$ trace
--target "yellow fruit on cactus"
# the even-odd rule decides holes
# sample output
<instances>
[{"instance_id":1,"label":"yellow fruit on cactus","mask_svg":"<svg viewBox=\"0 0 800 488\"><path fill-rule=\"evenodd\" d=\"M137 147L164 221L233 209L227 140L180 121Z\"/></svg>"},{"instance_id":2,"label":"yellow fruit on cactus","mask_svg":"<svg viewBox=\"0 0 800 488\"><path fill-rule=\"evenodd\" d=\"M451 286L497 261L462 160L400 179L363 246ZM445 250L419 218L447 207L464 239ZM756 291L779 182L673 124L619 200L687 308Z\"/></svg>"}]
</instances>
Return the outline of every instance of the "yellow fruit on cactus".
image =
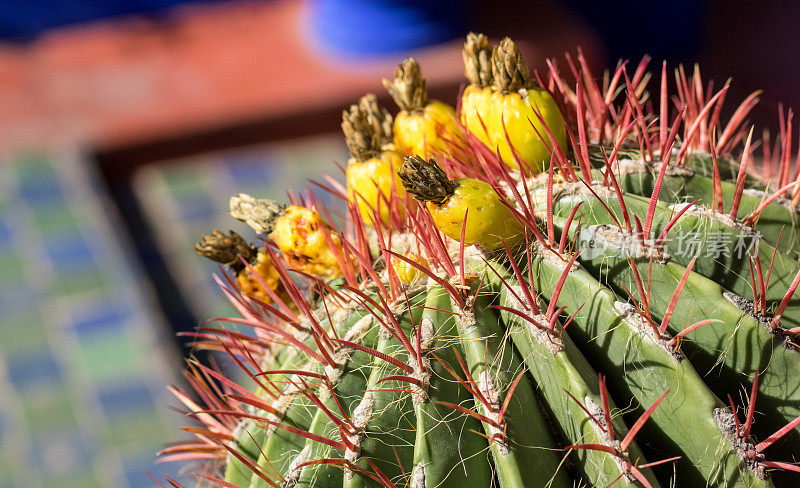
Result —
<instances>
[{"instance_id":1,"label":"yellow fruit on cactus","mask_svg":"<svg viewBox=\"0 0 800 488\"><path fill-rule=\"evenodd\" d=\"M500 96L500 107L491 123L497 137L496 143L502 159L514 168L517 164L512 149L521 160L529 164L534 172L544 170L550 161L552 145L548 131L562 148L567 147L566 136L566 126L559 108L549 92L530 81L528 70L522 59L516 44L510 38L506 38L493 50L492 63L495 92Z\"/></svg>"},{"instance_id":2,"label":"yellow fruit on cactus","mask_svg":"<svg viewBox=\"0 0 800 488\"><path fill-rule=\"evenodd\" d=\"M284 207L276 202L265 199L257 199L245 194L239 194L230 199L230 215L248 224L258 233L268 235L277 246L291 268L316 276L328 279L339 277L343 275L338 259L344 255L339 235L328 231L329 227L316 210L298 206Z\"/></svg>"},{"instance_id":3,"label":"yellow fruit on cactus","mask_svg":"<svg viewBox=\"0 0 800 488\"><path fill-rule=\"evenodd\" d=\"M499 97L493 90L493 78L491 61L492 53L491 47L486 36L482 34L469 33L462 52L465 69L465 75L470 83L465 89L462 95L460 113L461 122L467 130L488 146L493 147L489 129L485 122L496 119L493 113L499 102Z\"/></svg>"},{"instance_id":4,"label":"yellow fruit on cactus","mask_svg":"<svg viewBox=\"0 0 800 488\"><path fill-rule=\"evenodd\" d=\"M407 157L400 171L400 176L407 191L420 201L425 202L436 227L453 240L460 240L463 232L465 246L476 244L488 250L500 248L504 243L510 247L520 242L523 236L522 226L491 185L485 182L469 178L450 180L444 172L432 158L428 161L418 157Z\"/></svg>"},{"instance_id":5,"label":"yellow fruit on cactus","mask_svg":"<svg viewBox=\"0 0 800 488\"><path fill-rule=\"evenodd\" d=\"M369 94L361 98L358 104L353 105L343 113L342 129L351 155L346 172L348 196L358 207L362 217L369 224L377 213L384 224L389 226L391 213L395 212L402 218L402 207L393 198L404 200L405 192L396 172L402 164L402 154L396 150L392 140L392 117L386 110L379 107L375 95Z\"/></svg>"},{"instance_id":6,"label":"yellow fruit on cactus","mask_svg":"<svg viewBox=\"0 0 800 488\"><path fill-rule=\"evenodd\" d=\"M262 250L258 252L257 257L251 268L243 268L236 276L236 285L247 295L257 299L265 303L270 303L274 300L262 285L262 283L277 293L285 303L290 303L287 292L281 287L279 274L268 254Z\"/></svg>"},{"instance_id":7,"label":"yellow fruit on cactus","mask_svg":"<svg viewBox=\"0 0 800 488\"><path fill-rule=\"evenodd\" d=\"M281 251L291 267L309 274L330 279L343 276L336 255L342 256L341 240L337 235L329 233L326 238L326 231L328 227L317 211L299 206L289 206L276 220L270 237ZM336 253L331 247L328 238L336 249Z\"/></svg>"},{"instance_id":8,"label":"yellow fruit on cactus","mask_svg":"<svg viewBox=\"0 0 800 488\"><path fill-rule=\"evenodd\" d=\"M531 81L528 69L521 57L518 47L511 39L505 38L489 55L490 47L485 35L469 34L463 52L466 75L470 82L462 97L461 119L464 126L490 148L498 151L501 159L512 168L518 168L517 159L521 160L534 172L542 172L549 164L552 146L549 132L562 148L567 147L565 122L557 105L548 91Z\"/></svg>"},{"instance_id":9,"label":"yellow fruit on cactus","mask_svg":"<svg viewBox=\"0 0 800 488\"><path fill-rule=\"evenodd\" d=\"M384 85L401 110L394 120L394 143L399 152L409 155L420 155L424 157L448 152L450 147L463 141L463 134L456 121L456 114L454 108L438 100L428 100L425 87L425 80L422 75L419 63L413 58L408 58L396 69L394 81L383 80Z\"/></svg>"},{"instance_id":10,"label":"yellow fruit on cactus","mask_svg":"<svg viewBox=\"0 0 800 488\"><path fill-rule=\"evenodd\" d=\"M399 152L392 150L386 150L381 152L379 156L372 157L364 161L356 162L352 159L346 170L346 179L349 196L353 202L357 203L359 209L362 216L367 223L371 223L376 211L379 211L381 221L388 226L390 219L390 196L398 192L404 193L402 186L397 175L397 171L402 164L402 156Z\"/></svg>"},{"instance_id":11,"label":"yellow fruit on cactus","mask_svg":"<svg viewBox=\"0 0 800 488\"><path fill-rule=\"evenodd\" d=\"M395 273L397 274L398 278L403 284L410 285L426 277L425 273L415 266L404 260L395 258L392 261ZM423 256L414 252L408 251L403 256L413 262L418 264L424 268L429 268L429 261Z\"/></svg>"},{"instance_id":12,"label":"yellow fruit on cactus","mask_svg":"<svg viewBox=\"0 0 800 488\"><path fill-rule=\"evenodd\" d=\"M208 258L225 265L234 272L237 286L247 295L266 303L271 303L273 300L262 285L262 283L283 297L289 298L281 284L279 275L269 255L263 250L258 250L237 233L230 230L228 235L213 229L212 234L204 236L199 243L195 245L195 252ZM259 277L252 276L254 271ZM250 269L246 266L245 262L250 265Z\"/></svg>"}]
</instances>

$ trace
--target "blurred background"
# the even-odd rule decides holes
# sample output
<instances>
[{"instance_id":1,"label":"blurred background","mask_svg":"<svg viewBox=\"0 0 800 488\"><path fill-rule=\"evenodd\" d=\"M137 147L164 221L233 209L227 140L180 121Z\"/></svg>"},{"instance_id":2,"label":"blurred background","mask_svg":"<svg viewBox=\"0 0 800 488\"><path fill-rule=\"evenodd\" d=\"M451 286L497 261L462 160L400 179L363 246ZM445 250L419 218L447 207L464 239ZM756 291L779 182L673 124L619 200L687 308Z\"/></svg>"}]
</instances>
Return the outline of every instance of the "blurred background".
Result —
<instances>
[{"instance_id":1,"label":"blurred background","mask_svg":"<svg viewBox=\"0 0 800 488\"><path fill-rule=\"evenodd\" d=\"M590 1L322 0L202 1L174 0L5 0L0 3L0 488L136 488L154 485L146 472L188 480L176 465L155 464L154 453L167 441L178 439L186 421L167 407L178 405L166 392L167 383L180 383L181 360L193 351L176 335L210 318L231 314L210 278L217 268L192 253L193 242L213 228L251 233L225 215L228 197L238 191L278 200L306 188L305 179L327 173L339 179L348 155L338 129L342 109L368 91L376 92L387 107L393 106L380 83L409 54L421 62L431 96L454 104L463 79L460 46L467 30L482 31L495 40L509 34L522 45L528 64L541 71L548 56L560 60L580 47L594 68L612 67L619 58L636 60L649 53L654 70L664 58L671 66L701 64L705 79L734 80L727 99L737 103L755 89L763 89L762 101L751 118L758 128L777 131L779 101L787 108L800 106L800 1Z\"/></svg>"}]
</instances>

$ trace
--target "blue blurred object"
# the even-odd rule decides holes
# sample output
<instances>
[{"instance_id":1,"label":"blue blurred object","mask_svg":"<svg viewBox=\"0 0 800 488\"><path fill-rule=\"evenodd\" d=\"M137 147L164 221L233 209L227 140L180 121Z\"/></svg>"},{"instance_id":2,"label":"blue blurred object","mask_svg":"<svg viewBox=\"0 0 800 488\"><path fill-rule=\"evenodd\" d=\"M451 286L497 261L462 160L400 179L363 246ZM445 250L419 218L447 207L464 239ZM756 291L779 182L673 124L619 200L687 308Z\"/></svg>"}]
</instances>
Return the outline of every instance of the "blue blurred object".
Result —
<instances>
[{"instance_id":1,"label":"blue blurred object","mask_svg":"<svg viewBox=\"0 0 800 488\"><path fill-rule=\"evenodd\" d=\"M0 38L18 40L29 39L50 28L104 18L128 14L153 14L176 5L197 0L41 0L37 1L23 0L1 0L0 5Z\"/></svg>"},{"instance_id":2,"label":"blue blurred object","mask_svg":"<svg viewBox=\"0 0 800 488\"><path fill-rule=\"evenodd\" d=\"M310 0L310 33L319 48L332 54L350 57L370 57L409 50L450 40L465 34L472 3L464 1L451 0Z\"/></svg>"}]
</instances>

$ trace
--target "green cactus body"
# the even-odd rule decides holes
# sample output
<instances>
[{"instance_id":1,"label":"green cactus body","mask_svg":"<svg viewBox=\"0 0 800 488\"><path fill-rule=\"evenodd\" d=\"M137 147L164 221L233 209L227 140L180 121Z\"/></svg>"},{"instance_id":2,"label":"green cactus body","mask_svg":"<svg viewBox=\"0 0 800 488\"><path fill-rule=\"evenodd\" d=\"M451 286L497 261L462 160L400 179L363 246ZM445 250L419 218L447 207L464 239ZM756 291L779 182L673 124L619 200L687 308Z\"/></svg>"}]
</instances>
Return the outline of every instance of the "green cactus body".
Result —
<instances>
[{"instance_id":1,"label":"green cactus body","mask_svg":"<svg viewBox=\"0 0 800 488\"><path fill-rule=\"evenodd\" d=\"M491 449L501 486L511 488L530 486L571 486L570 482L563 471L559 469L559 457L553 452L555 447L530 383L520 381L509 403L504 419L508 440L492 443ZM468 367L482 394L495 406L504 404L506 399L501 393L508 390L515 377L523 371L522 363L517 353L504 341L504 333L496 315L491 313L475 313L457 310L460 333ZM497 435L500 429L483 421L485 435L490 438ZM485 310L490 303L479 296L476 308ZM482 407L490 415L484 404Z\"/></svg>"},{"instance_id":2,"label":"green cactus body","mask_svg":"<svg viewBox=\"0 0 800 488\"><path fill-rule=\"evenodd\" d=\"M369 418L363 428L363 437L358 454L361 469L368 470L370 466L362 461L369 458L388 478L395 479L401 476L405 466L411 466L413 451L410 447L414 445L416 433L414 408L410 397L407 393L408 385L402 382L393 380L381 382L382 378L402 374L402 370L385 362L376 359L370 369L369 379L362 398L358 404L357 411L368 412ZM380 352L394 357L404 362L408 362L408 353L394 337L382 330L376 349ZM367 486L374 486L374 482L361 472L346 472L343 488L359 488ZM400 322L404 332L410 333L412 325L407 314ZM420 323L421 309L417 307L415 323ZM354 421L359 426L360 419L354 417Z\"/></svg>"},{"instance_id":3,"label":"green cactus body","mask_svg":"<svg viewBox=\"0 0 800 488\"><path fill-rule=\"evenodd\" d=\"M726 291L713 281L692 273L685 286L671 319L671 332L677 333L684 327L707 318L715 318L723 322L699 328L682 346L691 362L698 367L704 376L714 380L709 382L711 388L721 396L742 384L749 384L757 369L761 375L759 386L759 409L765 414L761 424L777 429L800 414L800 362L797 351L788 348L764 329L764 325L726 299ZM611 267L614 271L606 274L610 261L583 262L591 271L601 273L622 293L623 288L633 284L633 278L626 261ZM654 263L652 270L653 281L675 287L686 269L674 263L663 265ZM669 304L670 295L654 293L651 302L653 314L662 318ZM639 273L648 273L649 263L637 262ZM797 432L788 434L797 438ZM751 351L760 351L758 356Z\"/></svg>"},{"instance_id":4,"label":"green cactus body","mask_svg":"<svg viewBox=\"0 0 800 488\"><path fill-rule=\"evenodd\" d=\"M566 333L553 338L520 317L508 312L501 312L507 335L508 335L536 383L538 392L548 407L549 412L570 444L607 442L605 433L598 431L598 427L580 405L563 392L568 391L574 397L591 404L598 410L602 402L596 386L598 376ZM620 476L620 469L606 453L595 451L578 451L577 456L586 479L596 480L598 484L609 484ZM520 286L510 274L491 284L498 289L500 305L519 310L524 308L512 291ZM635 442L629 448L628 456L635 464L642 464L646 462ZM613 431L623 437L628 431L620 417L612 417ZM502 265L496 262L492 269L502 269ZM652 486L658 486L658 482L650 476ZM631 481L624 477L620 482L627 484ZM612 402L609 408L616 410ZM553 284L559 280L556 275Z\"/></svg>"},{"instance_id":5,"label":"green cactus body","mask_svg":"<svg viewBox=\"0 0 800 488\"><path fill-rule=\"evenodd\" d=\"M678 469L685 474L684 483L701 485L707 480L727 486L769 486L768 482L756 479L749 473L740 473L738 457L733 447L724 437L714 418L714 410L726 408L721 401L708 389L689 361L684 359L652 335L636 310L595 279L592 274L581 268L576 268L568 276L558 302L570 313L578 313L568 333L579 343L581 348L603 371L612 372L625 381L608 383L613 395L625 398L635 398L640 404L632 413L638 413L657 399L664 390L670 389L670 394L653 414L644 430L650 439L660 439L649 443L650 449L655 449L657 457L682 456L677 462ZM537 257L534 262L537 287L545 294L550 292L562 271L550 260ZM592 300L588 303L583 301L587 289L591 291Z\"/></svg>"},{"instance_id":6,"label":"green cactus body","mask_svg":"<svg viewBox=\"0 0 800 488\"><path fill-rule=\"evenodd\" d=\"M225 292L241 316L216 329L202 328L203 346L226 351L251 380L240 387L217 371L193 362L186 375L197 396L174 391L202 427L188 429L196 438L164 449L164 458L208 460L200 479L225 488L465 488L566 488L583 486L781 488L797 486L800 467L800 298L793 295L800 281L800 225L794 203L800 201L800 178L791 169L792 143L783 132L774 152L764 151L764 178L744 172L758 147L743 122L756 97L747 98L726 125L719 120L727 88L707 94L698 70L689 77L679 68L673 89L663 67L660 96L653 99L645 62L629 73L623 63L599 85L580 55L570 66L574 80L551 66L536 86L511 39L492 49L484 36L470 34L463 53L470 84L463 100L494 140L534 140L553 150L547 174L538 175L512 152L509 162L469 131L454 138L450 152L437 161L407 155L392 187L365 192L368 181L386 177L384 165L366 165L357 189L318 184L344 205L325 209L314 196L294 198L292 207L239 194L231 201L231 214L272 241L258 249L233 231L203 237L195 251L228 266ZM343 115L350 150L375 160L391 139L391 115L367 95ZM571 125L554 127L532 106L531 136L519 120L509 130L499 116L502 98L526 89L550 90ZM414 96L424 100L424 81L416 70ZM352 194L378 199L354 206ZM692 236L691 253L680 236Z\"/></svg>"},{"instance_id":7,"label":"green cactus body","mask_svg":"<svg viewBox=\"0 0 800 488\"><path fill-rule=\"evenodd\" d=\"M719 364L718 358L723 351L722 362L737 375L750 376L758 369L762 369L772 361L773 355L779 355L775 359L791 367L800 368L800 352L793 348L784 346L778 337L770 333L758 319L746 313L730 300L735 298L724 285L733 279L724 279L717 270L726 266L713 258L700 255L695 262L680 305L673 313L675 323L685 326L706 318L718 318L728 326L715 333L713 326L705 328L693 336L692 344L699 343L701 334L709 334L709 348L704 366L710 371ZM627 258L628 250L623 248L626 244L602 238L602 233L592 232L606 250L592 259L592 268L618 287L631 285L631 277ZM666 246L671 259L665 263L654 262L652 267L645 260L639 260L642 277L653 273L653 282L662 283L665 291L672 291L692 258L679 252L675 244ZM781 282L787 289L797 272L797 264L784 256L776 253L772 274L774 287L778 291ZM688 233L700 228L712 229L700 236L723 232L724 224L684 215L674 227L686 228ZM800 395L800 376L795 380L783 379L782 368L778 367L781 377L774 382L783 391L770 393L765 389L764 394L784 399L786 395ZM600 204L587 210L586 225L609 225L611 220ZM653 310L665 311L671 295L656 292L653 296ZM629 211L646 210L645 201L630 195L625 201ZM563 215L575 203L569 196L554 203ZM654 229L661 229L671 215L664 208L654 222ZM749 283L741 278L732 291L741 297ZM759 241L759 256L772 256L770 245ZM794 409L786 413L789 421L800 413L800 403L794 403ZM750 352L754 346L760 351L771 351L768 355L756 358ZM756 340L760 342L740 345L733 343L740 335L746 340ZM731 329L736 327L750 331L744 334L730 334ZM609 199L604 202L616 211L617 203ZM772 304L784 297L774 292ZM745 276L738 262L739 276ZM790 301L787 311L793 309ZM767 301L771 300L768 288ZM736 259L730 259L731 267ZM752 296L752 289L746 290Z\"/></svg>"},{"instance_id":8,"label":"green cactus body","mask_svg":"<svg viewBox=\"0 0 800 488\"><path fill-rule=\"evenodd\" d=\"M481 428L480 422L469 416L460 416L437 402L448 402L460 405L472 400L468 394L437 360L431 363L430 385L426 397L415 399L416 433L414 448L412 477L424 478L426 486L440 486L444 488L462 488L468 482L480 486L490 486L492 475L487 459L485 441L479 436L463 436L467 432L478 432ZM450 314L450 299L445 289L438 285L432 285L428 287L425 308L420 325L424 331L429 327L431 343L427 347L447 364L453 365L457 364L455 344L459 337L456 321Z\"/></svg>"},{"instance_id":9,"label":"green cactus body","mask_svg":"<svg viewBox=\"0 0 800 488\"><path fill-rule=\"evenodd\" d=\"M666 241L666 250L674 261L685 266L696 256L694 271L713 280L732 292L744 297L752 296L752 285L748 279L749 271L748 256L759 256L763 260L769 260L775 251L774 242L754 236L750 230L734 225L705 211L695 212L690 208L674 225L670 233L676 237ZM601 224L614 225L614 220L605 209L603 202L618 216L622 215L622 210L615 196L587 201L584 195L565 195L554 202L555 212L565 218L577 202L586 201L585 225ZM774 255L770 284L766 291L766 300L771 306L780 302L800 270L800 265L795 258L779 252ZM658 235L676 213L683 209L683 205L669 207L665 204L658 204L655 208L652 228L654 236ZM628 211L635 215L643 216L647 214L649 199L631 194L624 194L624 200ZM800 325L800 300L794 299L789 302L783 317L788 327ZM792 234L793 230L788 221L785 233Z\"/></svg>"},{"instance_id":10,"label":"green cactus body","mask_svg":"<svg viewBox=\"0 0 800 488\"><path fill-rule=\"evenodd\" d=\"M240 427L241 433L235 440L232 448L241 454L252 460L258 458L259 454L258 450L265 438L264 430L257 426L255 422L242 422ZM224 478L230 482L239 485L243 485L249 483L253 473L251 469L245 464L232 455L229 455L226 462Z\"/></svg>"},{"instance_id":11,"label":"green cactus body","mask_svg":"<svg viewBox=\"0 0 800 488\"><path fill-rule=\"evenodd\" d=\"M721 277L711 273L709 279L704 276L703 270L721 267L718 262L701 256L697 258L682 295L672 314L672 331L676 332L689 325L704 319L720 319L724 324L706 326L693 332L691 338L684 347L693 364L699 368L702 375L712 375L716 378L712 385L716 393L722 397L753 376L758 369L761 374L759 393L763 395L760 405L771 413L762 421L776 428L800 415L800 352L769 332L766 324L737 306L748 303L720 285ZM627 249L620 248L620 242L601 238L603 233L590 233L605 250L589 260L582 260L583 264L613 285L620 294L626 289L638 296L627 258ZM637 260L640 276L651 276L652 283L657 283L662 293L651 293L651 309L661 319L669 304L671 296L685 270L684 264L689 264L687 258L675 256L665 263ZM787 288L796 273L796 264L776 253L772 284L777 287L782 273ZM611 220L601 204L587 209L587 225L608 225ZM645 202L634 196L627 196L625 201L629 211L646 210ZM554 204L563 216L578 197L565 197ZM684 225L691 230L701 226L694 217L685 215L675 226ZM661 228L671 216L663 209L655 229ZM771 256L768 244L761 241L759 254ZM608 199L604 202L613 210L621 210L615 200ZM739 280L739 289L749 286L745 280ZM671 251L678 251L672 246L667 246L667 251L672 256ZM780 272L780 266L790 267L789 271ZM761 352L758 356L751 353L756 350ZM712 228L717 228L715 222L710 224Z\"/></svg>"},{"instance_id":12,"label":"green cactus body","mask_svg":"<svg viewBox=\"0 0 800 488\"><path fill-rule=\"evenodd\" d=\"M275 442L275 448L284 456L290 454L296 456L288 458L292 461L283 472L288 480L293 475L297 476L297 486L311 487L316 486L342 486L345 472L338 466L322 464L309 464L298 471L299 461L306 462L333 457L342 457L346 454L340 449L316 441L308 438L298 455L291 445ZM348 356L333 390L326 390L325 394L320 396L326 409L335 414L341 414L338 410L339 406L352 418L364 398L365 392L369 383L375 359L370 354L360 351L347 351ZM315 413L308 430L311 434L319 435L328 439L338 439L338 428L326 412L321 409L310 409ZM367 347L374 346L380 342L377 327L372 326L363 341ZM270 464L274 458L271 453L266 453ZM303 409L309 409L304 401L299 407Z\"/></svg>"},{"instance_id":13,"label":"green cactus body","mask_svg":"<svg viewBox=\"0 0 800 488\"><path fill-rule=\"evenodd\" d=\"M766 242L776 245L780 253L789 253L796 249L800 240L800 216L784 199L763 208L757 221L757 230ZM697 205L710 207L714 201L714 180L688 168L688 174L664 175L658 196L661 201L671 204L697 200ZM625 192L646 197L652 195L659 173L650 167L644 167L638 172L623 173L618 176L620 187ZM746 216L757 210L766 197L762 190L750 188L741 195L737 215ZM729 210L737 190L736 183L723 180L718 183L724 207ZM602 174L597 170L596 178L602 180Z\"/></svg>"}]
</instances>

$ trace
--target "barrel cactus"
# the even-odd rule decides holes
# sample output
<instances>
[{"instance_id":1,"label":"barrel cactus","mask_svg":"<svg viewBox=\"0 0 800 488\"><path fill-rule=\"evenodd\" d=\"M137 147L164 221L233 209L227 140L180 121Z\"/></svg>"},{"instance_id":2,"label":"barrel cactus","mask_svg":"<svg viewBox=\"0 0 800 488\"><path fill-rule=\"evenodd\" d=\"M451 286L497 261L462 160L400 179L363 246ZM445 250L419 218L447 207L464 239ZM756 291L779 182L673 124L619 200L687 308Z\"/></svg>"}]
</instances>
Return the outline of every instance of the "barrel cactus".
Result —
<instances>
[{"instance_id":1,"label":"barrel cactus","mask_svg":"<svg viewBox=\"0 0 800 488\"><path fill-rule=\"evenodd\" d=\"M758 95L745 99L724 123L727 84L716 91L696 72L649 73L646 59L636 66L621 63L598 82L579 55L564 73L554 63L532 76L509 38L493 48L483 35L469 34L463 53L469 82L456 111L426 99L420 65L408 59L386 85L403 112L399 124L369 95L344 113L343 128L351 151L346 188L331 177L315 184L341 201L339 207L325 208L310 194L286 205L241 194L231 199L231 214L262 236L256 245L234 232L207 235L195 249L223 266L219 284L240 315L196 331L197 345L225 352L243 374L238 383L209 366L191 361L186 376L194 392L173 390L199 424L185 429L195 437L164 449L164 460L200 460L199 483L227 487L527 487L616 486L743 487L798 486L800 453L800 298L793 296L800 280L799 245L800 166L792 169L792 115L782 118L779 138L757 141L745 120Z\"/></svg>"}]
</instances>

